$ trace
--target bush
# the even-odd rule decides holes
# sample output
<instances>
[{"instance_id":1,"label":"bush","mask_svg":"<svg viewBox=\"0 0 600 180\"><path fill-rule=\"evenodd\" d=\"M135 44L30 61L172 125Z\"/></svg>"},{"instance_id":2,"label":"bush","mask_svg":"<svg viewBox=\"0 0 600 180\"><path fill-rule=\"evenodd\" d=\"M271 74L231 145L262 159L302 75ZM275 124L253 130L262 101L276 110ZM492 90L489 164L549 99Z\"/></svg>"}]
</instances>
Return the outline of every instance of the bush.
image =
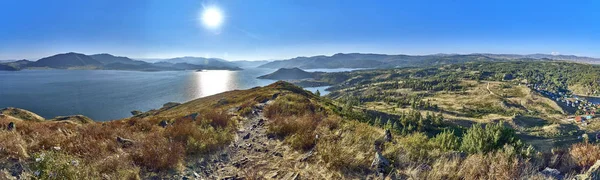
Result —
<instances>
[{"instance_id":1,"label":"bush","mask_svg":"<svg viewBox=\"0 0 600 180\"><path fill-rule=\"evenodd\" d=\"M32 167L33 167L34 175L41 179L64 179L73 180L86 179L90 179L90 177L98 177L98 174L95 174L93 170L81 163L81 159L76 158L76 157L55 151L46 151L34 155L35 161Z\"/></svg>"},{"instance_id":2,"label":"bush","mask_svg":"<svg viewBox=\"0 0 600 180\"><path fill-rule=\"evenodd\" d=\"M579 143L571 146L569 150L569 154L575 161L577 165L585 169L586 169L592 166L598 160L600 160L600 146L588 143Z\"/></svg>"},{"instance_id":3,"label":"bush","mask_svg":"<svg viewBox=\"0 0 600 180\"><path fill-rule=\"evenodd\" d=\"M473 154L478 153L485 153L493 151L502 148L506 144L513 145L516 149L520 149L522 147L522 143L518 139L515 134L514 130L504 127L502 123L495 123L493 124L489 124L484 128L479 124L474 125L470 128L467 131L463 137L462 142L460 149L465 152Z\"/></svg>"},{"instance_id":4,"label":"bush","mask_svg":"<svg viewBox=\"0 0 600 180\"><path fill-rule=\"evenodd\" d=\"M212 126L207 122L201 122L189 120L181 119L176 122L171 126L167 127L164 134L167 138L186 146L185 147L187 154L194 154L205 153L216 150L225 145L231 141L233 137L228 129L221 128L217 128Z\"/></svg>"},{"instance_id":5,"label":"bush","mask_svg":"<svg viewBox=\"0 0 600 180\"><path fill-rule=\"evenodd\" d=\"M454 131L443 131L435 136L435 137L431 139L431 142L434 147L439 149L445 152L458 150L460 146L460 140L454 133Z\"/></svg>"},{"instance_id":6,"label":"bush","mask_svg":"<svg viewBox=\"0 0 600 180\"><path fill-rule=\"evenodd\" d=\"M138 165L146 168L152 171L159 171L173 169L178 169L182 164L183 159L185 154L184 147L179 143L171 143L165 138L155 133L150 133L136 141L133 148L132 157L133 161Z\"/></svg>"},{"instance_id":7,"label":"bush","mask_svg":"<svg viewBox=\"0 0 600 180\"><path fill-rule=\"evenodd\" d=\"M0 130L0 159L11 158L24 159L30 157L27 153L26 146L27 148L26 142L22 139L20 134L16 132L12 131L4 131Z\"/></svg>"},{"instance_id":8,"label":"bush","mask_svg":"<svg viewBox=\"0 0 600 180\"><path fill-rule=\"evenodd\" d=\"M271 104L266 106L264 113L265 117L269 118L273 118L279 116L287 117L294 116L301 116L305 114L313 113L316 108L310 101L309 99L303 96L298 95L294 94L288 94L281 97Z\"/></svg>"}]
</instances>

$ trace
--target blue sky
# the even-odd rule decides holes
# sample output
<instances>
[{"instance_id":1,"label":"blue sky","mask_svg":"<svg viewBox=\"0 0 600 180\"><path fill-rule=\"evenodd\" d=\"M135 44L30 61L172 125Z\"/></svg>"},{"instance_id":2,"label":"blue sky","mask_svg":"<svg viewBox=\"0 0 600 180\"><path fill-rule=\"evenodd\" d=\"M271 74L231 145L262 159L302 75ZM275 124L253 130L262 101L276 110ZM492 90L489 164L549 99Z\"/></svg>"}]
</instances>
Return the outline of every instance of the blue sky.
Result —
<instances>
[{"instance_id":1,"label":"blue sky","mask_svg":"<svg viewBox=\"0 0 600 180\"><path fill-rule=\"evenodd\" d=\"M183 0L166 1L162 0L54 0L50 1L4 0L0 2L0 59L34 59L62 52L107 53L138 58L161 58L181 56L217 57L233 60L281 59L299 56L329 55L341 52L351 52L403 54L468 53L510 53L521 54L554 52L596 57L600 57L600 1L588 0L559 1L555 0L506 0L502 1L488 0L484 1L468 0L404 0L382 1L334 0L226 0L221 1ZM224 24L217 30L206 29L200 22L199 14L208 6L218 6L225 15Z\"/></svg>"}]
</instances>

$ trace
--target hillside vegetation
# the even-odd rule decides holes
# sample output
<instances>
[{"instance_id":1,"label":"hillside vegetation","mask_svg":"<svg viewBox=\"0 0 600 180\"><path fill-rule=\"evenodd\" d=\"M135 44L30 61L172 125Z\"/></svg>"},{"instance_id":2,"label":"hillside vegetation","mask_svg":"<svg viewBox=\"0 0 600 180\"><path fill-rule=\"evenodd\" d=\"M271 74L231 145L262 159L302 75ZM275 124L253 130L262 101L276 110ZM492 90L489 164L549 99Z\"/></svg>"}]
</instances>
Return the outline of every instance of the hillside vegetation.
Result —
<instances>
[{"instance_id":1,"label":"hillside vegetation","mask_svg":"<svg viewBox=\"0 0 600 180\"><path fill-rule=\"evenodd\" d=\"M394 122L387 118L394 115L384 112L366 110L323 98L286 82L278 82L271 85L245 90L227 92L191 101L183 104L169 103L159 109L141 113L129 118L107 122L89 122L78 116L40 121L15 120L24 117L8 113L0 116L0 176L11 178L68 179L147 179L162 178L171 179L194 178L219 179L358 179L385 177L393 179L546 179L561 176L572 176L586 171L600 156L599 145L584 142L550 152L539 152L522 141L513 129L498 123L473 124L467 128L458 128L438 114L423 115L416 111L404 114ZM549 175L540 171L547 167L557 169L562 173ZM399 126L413 126L404 130L397 130Z\"/></svg>"}]
</instances>

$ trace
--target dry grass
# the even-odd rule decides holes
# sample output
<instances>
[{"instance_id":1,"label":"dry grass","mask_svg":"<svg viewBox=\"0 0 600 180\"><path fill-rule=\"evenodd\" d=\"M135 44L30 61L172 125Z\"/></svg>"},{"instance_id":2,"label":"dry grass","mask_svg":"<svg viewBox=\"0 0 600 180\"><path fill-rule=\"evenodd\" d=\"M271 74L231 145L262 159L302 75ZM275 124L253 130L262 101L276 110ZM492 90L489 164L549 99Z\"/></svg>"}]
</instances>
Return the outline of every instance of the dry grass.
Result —
<instances>
[{"instance_id":1,"label":"dry grass","mask_svg":"<svg viewBox=\"0 0 600 180\"><path fill-rule=\"evenodd\" d=\"M569 151L570 156L572 157L576 164L584 169L586 169L592 166L598 160L600 160L600 146L595 144L585 143L580 143L572 145Z\"/></svg>"}]
</instances>

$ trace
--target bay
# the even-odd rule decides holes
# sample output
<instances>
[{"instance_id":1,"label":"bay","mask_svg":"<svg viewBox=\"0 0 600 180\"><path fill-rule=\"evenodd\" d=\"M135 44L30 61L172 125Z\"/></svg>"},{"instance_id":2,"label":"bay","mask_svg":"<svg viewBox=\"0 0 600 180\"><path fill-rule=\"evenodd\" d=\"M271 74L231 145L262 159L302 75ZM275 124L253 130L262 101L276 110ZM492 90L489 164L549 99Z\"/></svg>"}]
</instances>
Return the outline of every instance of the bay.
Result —
<instances>
[{"instance_id":1,"label":"bay","mask_svg":"<svg viewBox=\"0 0 600 180\"><path fill-rule=\"evenodd\" d=\"M272 80L258 79L256 77L276 71L272 69L251 68L238 71L216 70L207 70L199 72L193 71L169 71L149 72L105 70L35 70L13 71L0 71L0 108L9 107L15 107L29 110L46 118L79 114L87 116L97 121L104 121L124 118L131 116L130 111L135 110L146 111L159 108L167 102L185 102L195 99L227 91L239 89L247 89L258 86L264 86L276 82ZM306 88L312 91L319 90L323 96L328 93L324 87ZM353 69L340 69L339 71L348 71Z\"/></svg>"}]
</instances>

